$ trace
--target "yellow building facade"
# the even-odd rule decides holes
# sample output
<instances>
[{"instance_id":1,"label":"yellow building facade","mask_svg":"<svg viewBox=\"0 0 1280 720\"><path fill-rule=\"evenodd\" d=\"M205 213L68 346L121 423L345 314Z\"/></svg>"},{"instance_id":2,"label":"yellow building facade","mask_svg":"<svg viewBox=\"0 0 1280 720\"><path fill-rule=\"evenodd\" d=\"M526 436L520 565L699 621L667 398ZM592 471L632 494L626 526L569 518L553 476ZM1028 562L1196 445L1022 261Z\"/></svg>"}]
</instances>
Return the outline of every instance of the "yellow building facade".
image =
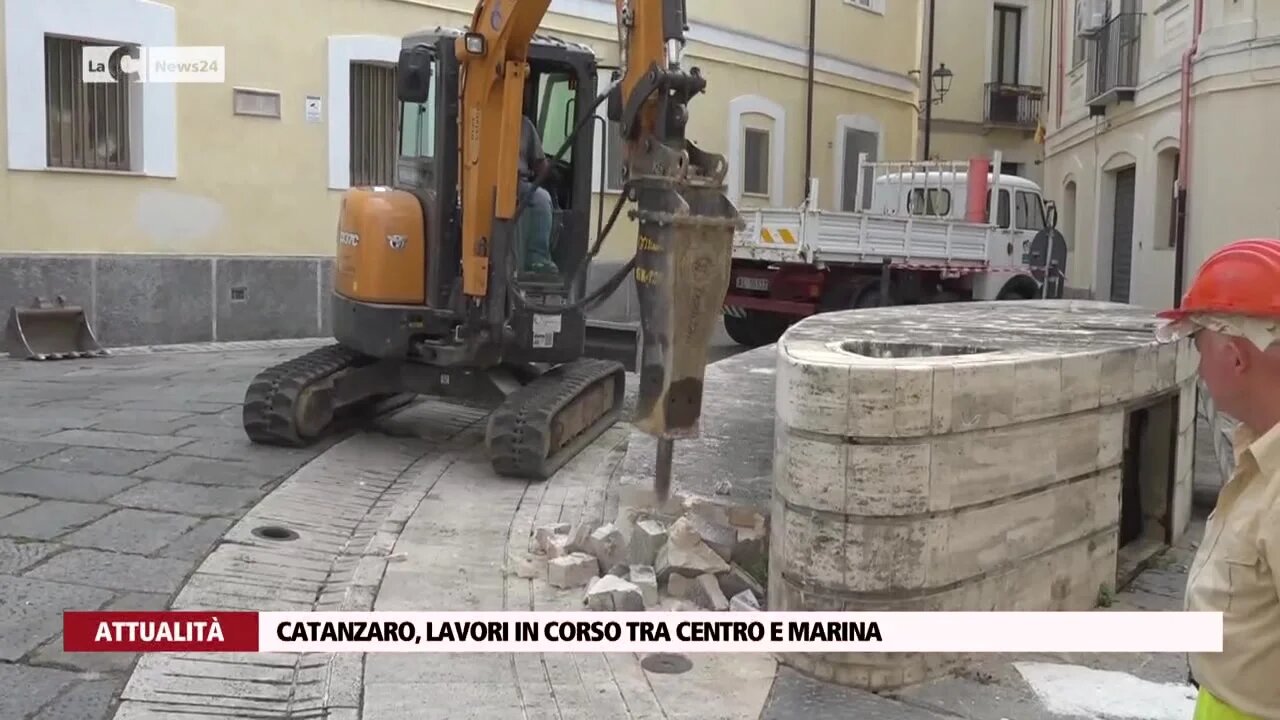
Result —
<instances>
[{"instance_id":1,"label":"yellow building facade","mask_svg":"<svg viewBox=\"0 0 1280 720\"><path fill-rule=\"evenodd\" d=\"M394 159L394 85L389 81L403 35L425 27L466 25L475 4L456 0L3 0L4 68L0 79L0 302L4 307L58 294L87 308L99 336L112 345L322 336L328 332L330 277L340 196L352 184L389 182L387 158ZM881 158L908 158L916 144L915 80L909 73L919 55L919 0L816 0L812 132L807 128L809 18L806 4L732 0L692 1L687 58L708 77L708 92L693 102L688 136L730 160L730 194L741 206L798 204L805 197L805 147L811 146L809 176L819 180L823 207L839 207L846 154L871 146ZM226 47L224 84L135 84L113 94L78 77L80 43ZM554 0L542 31L593 47L602 66L617 64L617 34L612 0ZM635 228L620 220L592 274L599 281L623 263L634 249ZM633 289L626 285L601 313L608 319L634 319ZM616 166L597 173L607 213L616 194ZM616 131L597 138L597 149L616 146Z\"/></svg>"},{"instance_id":2,"label":"yellow building facade","mask_svg":"<svg viewBox=\"0 0 1280 720\"><path fill-rule=\"evenodd\" d=\"M944 160L964 160L977 155L989 157L996 151L1002 152L1003 172L1041 182L1043 150L1036 137L1036 130L1048 108L1044 96L1051 66L1049 36L1047 29L1049 0L925 0L923 25L926 38L917 66L925 78L944 66L951 74L950 89L939 99L935 91L929 126L929 158ZM928 43L930 8L933 4L933 66L929 66ZM922 147L925 97L921 95Z\"/></svg>"},{"instance_id":3,"label":"yellow building facade","mask_svg":"<svg viewBox=\"0 0 1280 720\"><path fill-rule=\"evenodd\" d=\"M1058 201L1063 232L1076 239L1069 278L1079 294L1154 308L1168 307L1211 252L1240 237L1280 237L1280 183L1275 172L1280 151L1272 136L1280 110L1280 2L1259 0L1071 0L1058 3L1053 33L1063 39L1055 65L1055 85L1046 149L1045 191Z\"/></svg>"}]
</instances>

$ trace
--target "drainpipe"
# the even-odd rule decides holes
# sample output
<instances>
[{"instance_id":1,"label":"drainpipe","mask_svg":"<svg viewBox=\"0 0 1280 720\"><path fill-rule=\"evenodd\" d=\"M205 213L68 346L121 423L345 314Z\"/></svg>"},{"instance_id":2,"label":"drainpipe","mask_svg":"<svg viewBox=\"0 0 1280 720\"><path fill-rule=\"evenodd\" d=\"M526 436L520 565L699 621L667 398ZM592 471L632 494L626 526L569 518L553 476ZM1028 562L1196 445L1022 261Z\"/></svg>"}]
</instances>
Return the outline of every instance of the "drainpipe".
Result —
<instances>
[{"instance_id":1,"label":"drainpipe","mask_svg":"<svg viewBox=\"0 0 1280 720\"><path fill-rule=\"evenodd\" d=\"M1183 53L1181 72L1179 178L1175 201L1176 205L1174 307L1180 307L1183 291L1186 256L1186 236L1188 224L1188 204L1191 181L1190 173L1192 113L1191 107L1193 64L1199 45L1199 38L1203 28L1204 0L1194 0L1194 23L1190 47Z\"/></svg>"},{"instance_id":2,"label":"drainpipe","mask_svg":"<svg viewBox=\"0 0 1280 720\"><path fill-rule=\"evenodd\" d=\"M1055 48L1055 39L1052 30L1053 20L1056 4L1056 0L1050 0L1049 10L1048 14L1050 27L1048 34L1049 38L1049 44L1047 52L1042 58L1042 62L1052 67L1053 59ZM1047 77L1048 86L1046 89L1046 96L1052 97L1055 87L1054 78L1054 74L1051 70ZM1046 133L1048 129L1047 125L1048 123L1047 114L1042 107L1039 114L1038 121L1044 120ZM1039 68L1043 77L1043 63ZM1043 147L1040 155L1044 156Z\"/></svg>"},{"instance_id":3,"label":"drainpipe","mask_svg":"<svg viewBox=\"0 0 1280 720\"><path fill-rule=\"evenodd\" d=\"M803 192L806 205L816 203L817 199L811 197L812 189L810 180L812 170L815 69L816 41L816 16L817 0L810 0L809 7L809 27L807 67L807 95L804 173L802 180Z\"/></svg>"},{"instance_id":4,"label":"drainpipe","mask_svg":"<svg viewBox=\"0 0 1280 720\"><path fill-rule=\"evenodd\" d=\"M1064 89L1066 84L1065 65L1065 58L1068 47L1066 40L1067 8L1068 3L1064 1L1059 8L1059 46L1057 63L1058 67L1059 82L1057 91L1056 112L1056 127L1061 128L1062 124L1064 97Z\"/></svg>"},{"instance_id":5,"label":"drainpipe","mask_svg":"<svg viewBox=\"0 0 1280 720\"><path fill-rule=\"evenodd\" d=\"M931 132L933 97L932 87L933 83L932 76L934 67L936 0L929 0L927 50L926 68L921 74L921 79L926 85L924 116L923 162L929 162L931 149Z\"/></svg>"}]
</instances>

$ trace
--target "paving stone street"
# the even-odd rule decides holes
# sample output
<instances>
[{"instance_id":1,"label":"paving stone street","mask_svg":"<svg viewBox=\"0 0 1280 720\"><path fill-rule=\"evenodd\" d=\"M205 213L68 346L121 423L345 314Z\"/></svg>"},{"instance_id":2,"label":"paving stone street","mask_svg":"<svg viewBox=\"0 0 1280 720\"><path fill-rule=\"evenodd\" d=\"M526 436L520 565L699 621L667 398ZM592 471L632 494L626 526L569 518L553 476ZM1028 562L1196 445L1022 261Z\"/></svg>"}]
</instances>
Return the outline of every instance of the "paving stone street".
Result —
<instances>
[{"instance_id":1,"label":"paving stone street","mask_svg":"<svg viewBox=\"0 0 1280 720\"><path fill-rule=\"evenodd\" d=\"M135 658L129 654L67 654L62 651L61 611L71 609L152 610L166 608L188 576L235 520L299 467L325 450L325 445L303 450L253 448L240 428L240 405L246 383L260 368L300 352L297 345L218 352L139 353L98 360L39 363L4 360L0 368L0 608L0 685L17 691L0 692L0 719L99 720L124 686Z\"/></svg>"}]
</instances>

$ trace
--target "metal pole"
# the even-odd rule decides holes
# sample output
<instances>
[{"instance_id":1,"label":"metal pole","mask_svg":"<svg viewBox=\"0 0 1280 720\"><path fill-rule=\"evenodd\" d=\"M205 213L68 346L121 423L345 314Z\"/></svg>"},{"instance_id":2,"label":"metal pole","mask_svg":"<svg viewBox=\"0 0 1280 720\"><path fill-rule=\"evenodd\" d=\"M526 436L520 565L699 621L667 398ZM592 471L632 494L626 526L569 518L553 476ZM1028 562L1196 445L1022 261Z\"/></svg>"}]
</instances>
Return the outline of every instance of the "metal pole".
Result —
<instances>
[{"instance_id":1,"label":"metal pole","mask_svg":"<svg viewBox=\"0 0 1280 720\"><path fill-rule=\"evenodd\" d=\"M930 157L931 143L931 128L933 97L932 78L934 67L935 21L936 0L929 0L927 52L927 63L925 71L921 75L921 79L926 85L923 154L922 160L928 161Z\"/></svg>"},{"instance_id":2,"label":"metal pole","mask_svg":"<svg viewBox=\"0 0 1280 720\"><path fill-rule=\"evenodd\" d=\"M811 186L814 102L816 39L816 18L817 0L811 0L809 10L809 39L807 63L807 93L805 147L803 186L805 190L805 200L811 202L817 202L811 195Z\"/></svg>"}]
</instances>

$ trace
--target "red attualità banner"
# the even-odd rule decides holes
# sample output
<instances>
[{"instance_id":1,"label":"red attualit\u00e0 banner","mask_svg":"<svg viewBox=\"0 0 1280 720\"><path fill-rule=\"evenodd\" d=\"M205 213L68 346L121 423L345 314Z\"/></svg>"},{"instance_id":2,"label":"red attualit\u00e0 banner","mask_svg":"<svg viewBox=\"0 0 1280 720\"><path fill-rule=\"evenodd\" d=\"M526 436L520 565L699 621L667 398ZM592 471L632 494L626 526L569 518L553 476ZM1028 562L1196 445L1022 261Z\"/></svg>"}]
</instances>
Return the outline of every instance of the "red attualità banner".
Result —
<instances>
[{"instance_id":1,"label":"red attualit\u00e0 banner","mask_svg":"<svg viewBox=\"0 0 1280 720\"><path fill-rule=\"evenodd\" d=\"M64 616L64 652L257 652L259 647L258 612L210 612L188 611L149 612L127 611L115 612L65 611Z\"/></svg>"}]
</instances>

